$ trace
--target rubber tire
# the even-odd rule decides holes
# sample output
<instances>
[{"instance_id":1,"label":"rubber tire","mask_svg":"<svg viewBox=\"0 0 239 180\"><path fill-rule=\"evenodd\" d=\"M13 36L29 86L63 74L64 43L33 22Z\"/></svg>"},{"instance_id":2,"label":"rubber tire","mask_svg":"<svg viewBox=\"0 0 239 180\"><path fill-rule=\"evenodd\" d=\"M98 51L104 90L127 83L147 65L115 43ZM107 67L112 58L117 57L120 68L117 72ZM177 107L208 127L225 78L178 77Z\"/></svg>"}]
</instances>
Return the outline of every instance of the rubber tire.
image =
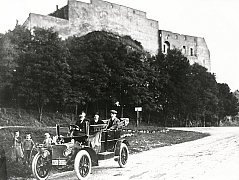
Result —
<instances>
[{"instance_id":1,"label":"rubber tire","mask_svg":"<svg viewBox=\"0 0 239 180\"><path fill-rule=\"evenodd\" d=\"M50 170L49 169L47 173L44 177L40 177L37 171L36 167L38 159L41 157L40 153L37 153L34 157L32 161L32 171L35 178L39 180L46 180L48 178Z\"/></svg>"},{"instance_id":2,"label":"rubber tire","mask_svg":"<svg viewBox=\"0 0 239 180\"><path fill-rule=\"evenodd\" d=\"M126 166L128 159L129 155L129 151L127 145L124 143L122 143L120 147L120 150L118 159L118 163L121 168L124 168ZM126 160L122 161L122 158L125 158L123 157L122 156L122 152L126 153Z\"/></svg>"},{"instance_id":3,"label":"rubber tire","mask_svg":"<svg viewBox=\"0 0 239 180\"><path fill-rule=\"evenodd\" d=\"M84 180L88 178L91 173L91 169L92 165L91 158L89 154L86 150L80 150L77 154L75 158L74 167L75 172L79 180ZM80 162L82 158L83 157L87 158L88 164L89 162L88 167L87 174L84 176L82 176L79 170Z\"/></svg>"}]
</instances>

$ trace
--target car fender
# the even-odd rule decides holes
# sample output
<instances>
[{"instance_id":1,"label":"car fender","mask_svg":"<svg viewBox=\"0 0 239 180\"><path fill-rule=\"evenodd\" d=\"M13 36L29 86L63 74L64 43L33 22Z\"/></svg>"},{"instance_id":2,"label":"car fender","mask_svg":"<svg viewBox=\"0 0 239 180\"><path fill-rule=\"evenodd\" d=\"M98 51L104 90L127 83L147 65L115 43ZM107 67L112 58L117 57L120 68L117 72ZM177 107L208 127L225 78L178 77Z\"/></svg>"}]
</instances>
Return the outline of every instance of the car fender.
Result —
<instances>
[{"instance_id":1,"label":"car fender","mask_svg":"<svg viewBox=\"0 0 239 180\"><path fill-rule=\"evenodd\" d=\"M98 156L94 150L92 148L88 147L85 147L80 150L86 150L89 154L91 158L92 164L93 166L97 166L98 164Z\"/></svg>"},{"instance_id":2,"label":"car fender","mask_svg":"<svg viewBox=\"0 0 239 180\"><path fill-rule=\"evenodd\" d=\"M129 145L129 144L127 140L125 139L122 139L118 140L115 146L115 156L119 156L120 152L120 148L122 143L125 143L128 147Z\"/></svg>"}]
</instances>

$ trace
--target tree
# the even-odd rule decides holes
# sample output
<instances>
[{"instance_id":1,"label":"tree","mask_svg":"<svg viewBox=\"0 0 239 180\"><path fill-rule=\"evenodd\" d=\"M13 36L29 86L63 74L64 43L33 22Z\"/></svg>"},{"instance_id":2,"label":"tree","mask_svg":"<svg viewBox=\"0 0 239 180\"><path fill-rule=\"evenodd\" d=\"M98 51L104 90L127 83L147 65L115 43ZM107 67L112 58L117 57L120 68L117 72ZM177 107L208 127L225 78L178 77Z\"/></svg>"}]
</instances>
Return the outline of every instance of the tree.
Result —
<instances>
[{"instance_id":1,"label":"tree","mask_svg":"<svg viewBox=\"0 0 239 180\"><path fill-rule=\"evenodd\" d=\"M217 115L218 111L218 92L217 83L215 77L215 75L208 72L206 68L201 66L200 65L196 63L192 65L192 68L190 82L192 89L192 100L190 104L191 110L193 113L191 117L194 117L197 124L203 126L209 125L211 124L215 124L215 119Z\"/></svg>"},{"instance_id":2,"label":"tree","mask_svg":"<svg viewBox=\"0 0 239 180\"><path fill-rule=\"evenodd\" d=\"M32 38L27 47L26 51L23 51L19 56L19 66L16 70L16 78L15 85L17 90L18 96L23 98L25 103L29 105L36 105L38 108L40 122L42 115L44 105L55 105L61 107L67 102L68 98L68 93L70 90L69 80L70 78L69 66L67 63L67 59L69 56L68 50L65 47L58 35L50 29L47 30L39 28L35 28L33 33Z\"/></svg>"},{"instance_id":3,"label":"tree","mask_svg":"<svg viewBox=\"0 0 239 180\"><path fill-rule=\"evenodd\" d=\"M186 115L186 111L188 95L188 91L190 91L189 80L190 69L190 65L188 59L182 55L181 51L175 49L167 51L169 52L165 55L159 55L157 59L157 64L158 68L161 73L160 77L164 77L163 83L163 87L161 89L161 102L162 112L164 116L164 123L166 127L168 124L167 120L170 120L172 124L176 123L178 125L182 125Z\"/></svg>"},{"instance_id":4,"label":"tree","mask_svg":"<svg viewBox=\"0 0 239 180\"><path fill-rule=\"evenodd\" d=\"M67 40L67 44L72 56L72 58L69 63L71 67L72 77L72 84L74 88L74 92L80 92L84 97L80 99L75 99L75 103L95 104L94 105L93 109L98 109L99 102L105 106L112 106L116 101L120 101L121 107L125 105L129 106L141 103L143 89L145 88L144 80L145 78L143 60L145 56L145 52L139 50L141 47L135 44L132 47L132 42L129 46L129 37L127 37L127 41L123 38L108 32L100 31L102 32L93 32L81 37L74 37Z\"/></svg>"},{"instance_id":5,"label":"tree","mask_svg":"<svg viewBox=\"0 0 239 180\"><path fill-rule=\"evenodd\" d=\"M224 83L218 83L218 87L219 91L218 95L219 103L219 120L223 120L226 116L233 116L237 115L238 111L238 101L234 94L231 92L229 87L228 84Z\"/></svg>"},{"instance_id":6,"label":"tree","mask_svg":"<svg viewBox=\"0 0 239 180\"><path fill-rule=\"evenodd\" d=\"M13 81L13 77L17 67L18 67L18 58L21 53L25 51L31 39L31 36L30 31L24 28L19 25L16 25L13 31L9 31L5 34L1 36L0 41L0 90L2 91L1 95L3 95L1 99L6 101L4 101L6 105L11 103L12 99L16 99L16 97L13 97L13 87L12 89Z\"/></svg>"}]
</instances>

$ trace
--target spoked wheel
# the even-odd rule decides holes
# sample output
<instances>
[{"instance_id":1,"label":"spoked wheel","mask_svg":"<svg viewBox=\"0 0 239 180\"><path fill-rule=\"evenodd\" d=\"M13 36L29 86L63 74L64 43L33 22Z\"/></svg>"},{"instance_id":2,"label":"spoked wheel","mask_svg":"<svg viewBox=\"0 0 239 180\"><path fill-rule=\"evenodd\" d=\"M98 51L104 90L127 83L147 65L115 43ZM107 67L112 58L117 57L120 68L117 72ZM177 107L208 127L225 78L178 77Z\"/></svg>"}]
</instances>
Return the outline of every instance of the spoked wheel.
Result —
<instances>
[{"instance_id":1,"label":"spoked wheel","mask_svg":"<svg viewBox=\"0 0 239 180\"><path fill-rule=\"evenodd\" d=\"M30 156L30 163L31 165L35 156L38 152L37 149L33 148L31 151Z\"/></svg>"},{"instance_id":2,"label":"spoked wheel","mask_svg":"<svg viewBox=\"0 0 239 180\"><path fill-rule=\"evenodd\" d=\"M51 167L51 165L48 159L46 158L48 157L44 158L43 158L41 154L39 153L37 153L34 157L32 163L32 171L34 176L39 180L46 180L48 178Z\"/></svg>"},{"instance_id":3,"label":"spoked wheel","mask_svg":"<svg viewBox=\"0 0 239 180\"><path fill-rule=\"evenodd\" d=\"M90 176L91 170L91 166L92 166L91 162L91 158L89 154L86 150L80 150L77 154L75 159L74 168L74 169L79 180L83 180L87 178L88 178L89 174Z\"/></svg>"},{"instance_id":4,"label":"spoked wheel","mask_svg":"<svg viewBox=\"0 0 239 180\"><path fill-rule=\"evenodd\" d=\"M118 159L118 163L120 167L125 167L127 163L129 155L129 151L127 145L124 143L122 143L120 149L119 157Z\"/></svg>"}]
</instances>

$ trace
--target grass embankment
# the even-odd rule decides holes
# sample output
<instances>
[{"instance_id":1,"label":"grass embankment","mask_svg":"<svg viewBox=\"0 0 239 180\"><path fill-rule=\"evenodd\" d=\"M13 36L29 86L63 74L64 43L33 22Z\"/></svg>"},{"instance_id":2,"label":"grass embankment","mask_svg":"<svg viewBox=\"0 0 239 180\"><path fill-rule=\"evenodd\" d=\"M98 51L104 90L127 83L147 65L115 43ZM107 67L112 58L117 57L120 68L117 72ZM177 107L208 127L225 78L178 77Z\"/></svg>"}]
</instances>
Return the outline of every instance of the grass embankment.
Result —
<instances>
[{"instance_id":1,"label":"grass embankment","mask_svg":"<svg viewBox=\"0 0 239 180\"><path fill-rule=\"evenodd\" d=\"M167 130L163 128L153 126L147 127L149 126L142 126L135 128L129 132L127 131L123 132L123 136L128 140L130 144L129 148L130 154L138 153L144 151L159 147L167 146L184 142L189 141L195 140L206 136L208 135L196 132L188 132L171 130ZM6 152L7 158L8 176L17 179L16 177L22 177L25 179L32 176L31 169L23 165L22 162L17 163L12 161L11 157L11 153L13 138L14 131L19 130L22 137L27 133L31 133L34 142L41 143L43 140L45 132L49 132L53 135L55 135L55 128L21 128L15 127L13 128L8 128L0 129L0 142L4 147Z\"/></svg>"},{"instance_id":2,"label":"grass embankment","mask_svg":"<svg viewBox=\"0 0 239 180\"><path fill-rule=\"evenodd\" d=\"M198 139L208 136L208 134L205 134L197 132L175 131L177 130L168 130L159 132L151 133L142 133L138 132L130 134L131 136L126 137L130 144L129 150L131 154L132 154L148 150L159 147L168 146L175 144L177 144Z\"/></svg>"}]
</instances>

